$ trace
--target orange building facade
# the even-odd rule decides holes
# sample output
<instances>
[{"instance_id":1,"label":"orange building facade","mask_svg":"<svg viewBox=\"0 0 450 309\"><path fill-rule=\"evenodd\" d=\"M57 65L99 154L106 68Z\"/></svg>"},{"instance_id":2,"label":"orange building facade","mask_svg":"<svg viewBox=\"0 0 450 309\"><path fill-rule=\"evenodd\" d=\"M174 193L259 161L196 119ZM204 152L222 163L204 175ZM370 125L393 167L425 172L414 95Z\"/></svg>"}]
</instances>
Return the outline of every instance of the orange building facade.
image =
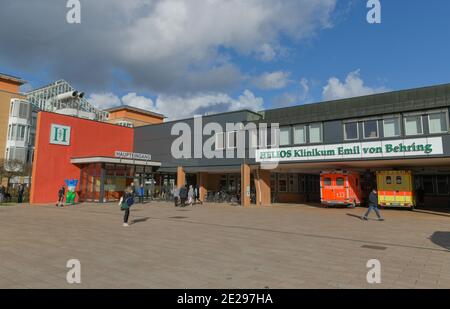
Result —
<instances>
[{"instance_id":1,"label":"orange building facade","mask_svg":"<svg viewBox=\"0 0 450 309\"><path fill-rule=\"evenodd\" d=\"M77 200L86 193L88 180L93 187L97 186L95 178L101 174L93 174L90 180L86 177L82 179L82 170L89 167L94 171L98 166L99 170L105 164L100 158L115 158L116 151L127 152L133 152L133 130L129 128L47 112L39 112L38 117L35 151L35 160L33 168L30 202L34 204L48 203L56 201L59 188L65 185L65 180L75 179L79 180L77 188ZM91 158L85 163L74 163L74 159L82 160ZM95 163L93 158L98 158Z\"/></svg>"}]
</instances>

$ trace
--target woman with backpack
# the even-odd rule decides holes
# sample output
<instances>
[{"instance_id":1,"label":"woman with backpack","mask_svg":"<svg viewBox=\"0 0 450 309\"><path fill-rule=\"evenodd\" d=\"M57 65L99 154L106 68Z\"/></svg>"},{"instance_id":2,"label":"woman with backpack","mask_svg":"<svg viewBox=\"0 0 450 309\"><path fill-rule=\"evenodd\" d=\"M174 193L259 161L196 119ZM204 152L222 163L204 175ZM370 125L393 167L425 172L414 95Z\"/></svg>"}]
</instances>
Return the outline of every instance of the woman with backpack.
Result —
<instances>
[{"instance_id":1,"label":"woman with backpack","mask_svg":"<svg viewBox=\"0 0 450 309\"><path fill-rule=\"evenodd\" d=\"M123 226L128 228L129 224L128 223L130 211L131 206L134 204L134 193L132 188L128 187L125 191L124 194L120 200L119 204L121 208L121 210L125 212L124 215L124 221Z\"/></svg>"}]
</instances>

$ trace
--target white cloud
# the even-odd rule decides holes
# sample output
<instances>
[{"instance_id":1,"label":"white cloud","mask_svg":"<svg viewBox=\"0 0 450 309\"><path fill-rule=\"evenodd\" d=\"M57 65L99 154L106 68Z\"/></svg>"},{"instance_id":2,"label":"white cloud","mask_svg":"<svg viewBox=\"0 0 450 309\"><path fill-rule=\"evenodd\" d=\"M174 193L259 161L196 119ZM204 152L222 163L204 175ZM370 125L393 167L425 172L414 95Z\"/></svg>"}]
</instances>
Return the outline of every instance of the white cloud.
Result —
<instances>
[{"instance_id":1,"label":"white cloud","mask_svg":"<svg viewBox=\"0 0 450 309\"><path fill-rule=\"evenodd\" d=\"M327 85L323 89L323 100L333 100L354 97L374 94L388 91L388 89L384 87L374 87L366 86L363 80L360 76L360 72L361 71L357 70L349 73L346 78L345 82L341 82L338 78L334 77L330 78Z\"/></svg>"},{"instance_id":2,"label":"white cloud","mask_svg":"<svg viewBox=\"0 0 450 309\"><path fill-rule=\"evenodd\" d=\"M111 79L120 79L123 75L135 85L157 93L184 93L204 91L225 92L242 81L242 75L233 56L254 57L264 61L274 60L283 49L282 42L297 43L316 34L319 30L330 27L331 15L335 8L337 0L128 0L106 0L84 1L82 11L82 24L75 26L67 24L64 17L68 11L64 5L56 5L54 0L14 1L0 9L0 20L10 27L0 27L0 36L4 42L0 59L24 67L45 65L53 76L62 76L86 90L95 90L94 85L98 87L110 85ZM222 69L229 71L226 77L212 73ZM111 74L112 70L123 74Z\"/></svg>"},{"instance_id":3,"label":"white cloud","mask_svg":"<svg viewBox=\"0 0 450 309\"><path fill-rule=\"evenodd\" d=\"M301 101L306 101L309 97L310 89L309 82L306 78L302 78L300 81L301 92L300 97Z\"/></svg>"},{"instance_id":4,"label":"white cloud","mask_svg":"<svg viewBox=\"0 0 450 309\"><path fill-rule=\"evenodd\" d=\"M256 97L250 90L245 90L243 94L236 99L231 98L229 95L222 93L199 93L194 95L180 96L174 96L160 95L156 101L156 111L164 115L169 119L177 119L188 118L197 115L203 115L209 113L214 113L249 109L254 111L263 110L263 99Z\"/></svg>"},{"instance_id":5,"label":"white cloud","mask_svg":"<svg viewBox=\"0 0 450 309\"><path fill-rule=\"evenodd\" d=\"M145 96L139 96L135 93L130 93L122 97L122 101L124 105L126 105L146 110L150 111L154 109L154 104L152 99L144 97Z\"/></svg>"},{"instance_id":6,"label":"white cloud","mask_svg":"<svg viewBox=\"0 0 450 309\"><path fill-rule=\"evenodd\" d=\"M290 81L289 76L290 78L290 73L281 71L275 71L277 72L265 73L255 79L253 83L257 87L261 89L266 90L280 89L285 88Z\"/></svg>"},{"instance_id":7,"label":"white cloud","mask_svg":"<svg viewBox=\"0 0 450 309\"><path fill-rule=\"evenodd\" d=\"M173 95L159 95L154 103L152 99L142 96L140 96L135 93L129 93L121 98L111 93L99 94L93 94L87 99L92 103L99 108L104 109L121 105L127 105L163 114L170 120L194 117L194 115L204 115L210 113L215 113L233 111L246 109L258 111L263 109L263 99L255 96L251 91L245 90L242 95L235 99L224 93L200 93L181 96Z\"/></svg>"},{"instance_id":8,"label":"white cloud","mask_svg":"<svg viewBox=\"0 0 450 309\"><path fill-rule=\"evenodd\" d=\"M105 109L117 106L121 104L121 102L120 98L112 93L99 93L97 94L95 93L90 95L87 99L89 102L98 108Z\"/></svg>"}]
</instances>

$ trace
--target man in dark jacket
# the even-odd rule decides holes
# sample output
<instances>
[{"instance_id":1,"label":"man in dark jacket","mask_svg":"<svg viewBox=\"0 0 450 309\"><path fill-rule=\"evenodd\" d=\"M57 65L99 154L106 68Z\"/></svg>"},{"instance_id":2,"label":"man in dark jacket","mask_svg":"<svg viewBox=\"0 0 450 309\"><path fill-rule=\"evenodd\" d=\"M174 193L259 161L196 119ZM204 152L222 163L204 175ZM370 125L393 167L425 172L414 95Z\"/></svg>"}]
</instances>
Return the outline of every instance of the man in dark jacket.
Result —
<instances>
[{"instance_id":1,"label":"man in dark jacket","mask_svg":"<svg viewBox=\"0 0 450 309\"><path fill-rule=\"evenodd\" d=\"M382 218L378 208L378 197L377 190L375 189L373 189L370 194L369 197L369 208L367 212L363 217L362 219L367 221L369 215L372 210L375 211L376 214L380 222L385 220Z\"/></svg>"},{"instance_id":2,"label":"man in dark jacket","mask_svg":"<svg viewBox=\"0 0 450 309\"><path fill-rule=\"evenodd\" d=\"M59 207L63 207L64 203L65 191L65 187L63 186L59 189L58 194L58 200L56 206Z\"/></svg>"},{"instance_id":3,"label":"man in dark jacket","mask_svg":"<svg viewBox=\"0 0 450 309\"><path fill-rule=\"evenodd\" d=\"M23 201L24 189L24 185L22 184L20 184L18 190L18 203L22 203Z\"/></svg>"},{"instance_id":4,"label":"man in dark jacket","mask_svg":"<svg viewBox=\"0 0 450 309\"><path fill-rule=\"evenodd\" d=\"M185 207L186 206L186 202L188 195L188 193L187 186L182 186L179 191L179 196L181 203L181 207Z\"/></svg>"}]
</instances>

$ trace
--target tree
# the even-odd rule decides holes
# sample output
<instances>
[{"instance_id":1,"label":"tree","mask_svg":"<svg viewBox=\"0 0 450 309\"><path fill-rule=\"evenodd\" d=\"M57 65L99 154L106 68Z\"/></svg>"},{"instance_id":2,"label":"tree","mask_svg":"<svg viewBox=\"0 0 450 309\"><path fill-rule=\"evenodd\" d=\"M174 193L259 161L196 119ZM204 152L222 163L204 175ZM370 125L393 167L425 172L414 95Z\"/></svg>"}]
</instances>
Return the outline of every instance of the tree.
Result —
<instances>
[{"instance_id":1,"label":"tree","mask_svg":"<svg viewBox=\"0 0 450 309\"><path fill-rule=\"evenodd\" d=\"M12 178L22 176L28 176L30 175L31 167L32 169L31 164L25 163L23 161L19 160L10 160L0 159L0 179L6 178L7 180L7 189L9 189L9 185Z\"/></svg>"}]
</instances>

